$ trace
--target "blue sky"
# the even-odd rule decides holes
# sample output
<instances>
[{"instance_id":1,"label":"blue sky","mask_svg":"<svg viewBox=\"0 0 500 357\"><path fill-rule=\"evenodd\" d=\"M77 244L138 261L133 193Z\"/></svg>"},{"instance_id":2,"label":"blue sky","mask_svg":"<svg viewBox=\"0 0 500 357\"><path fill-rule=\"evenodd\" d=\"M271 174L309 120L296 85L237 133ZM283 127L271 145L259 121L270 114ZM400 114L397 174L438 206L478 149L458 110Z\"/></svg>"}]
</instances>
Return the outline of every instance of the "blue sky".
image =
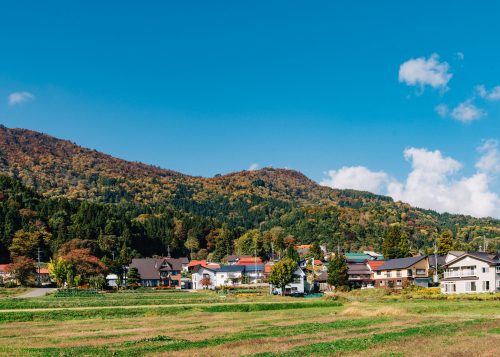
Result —
<instances>
[{"instance_id":1,"label":"blue sky","mask_svg":"<svg viewBox=\"0 0 500 357\"><path fill-rule=\"evenodd\" d=\"M332 2L256 1L245 4L233 1L147 2L118 1L98 2L18 1L0 5L0 124L42 131L125 159L141 161L195 175L209 176L248 168L252 165L296 168L318 182L345 187L341 168L364 167L368 173L350 171L358 188L392 194L395 198L441 210L456 210L465 205L481 205L484 198L492 208L481 207L464 213L500 216L498 168L478 169L480 158L497 153L495 141L500 139L500 100L494 99L494 88L500 84L499 3L491 0L480 3L455 1L404 3L397 1L344 1ZM442 158L452 158L461 164L460 168L451 165L438 182L451 192L465 182L468 196L459 202L445 203L451 197L435 192L426 193L426 198L413 200L410 178L417 169L417 157L404 151L412 148L441 154ZM410 79L398 77L401 64L420 59L430 66L432 57L450 77L445 84L411 83ZM479 197L468 180L484 173ZM365 181L382 179L368 174L384 172L380 187ZM476 150L487 141L491 144L489 150ZM435 107L448 108L439 115ZM462 103L464 111L453 111ZM434 185L420 180L419 185Z\"/></svg>"}]
</instances>

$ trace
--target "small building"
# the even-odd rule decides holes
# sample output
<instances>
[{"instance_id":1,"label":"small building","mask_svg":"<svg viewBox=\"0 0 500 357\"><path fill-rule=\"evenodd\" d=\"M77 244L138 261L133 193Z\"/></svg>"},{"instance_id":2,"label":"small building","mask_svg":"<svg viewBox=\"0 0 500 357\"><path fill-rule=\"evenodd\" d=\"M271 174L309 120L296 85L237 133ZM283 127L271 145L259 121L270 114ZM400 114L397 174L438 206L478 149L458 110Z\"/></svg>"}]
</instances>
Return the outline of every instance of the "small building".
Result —
<instances>
[{"instance_id":1,"label":"small building","mask_svg":"<svg viewBox=\"0 0 500 357\"><path fill-rule=\"evenodd\" d=\"M500 256L497 254L489 254L485 252L469 252L461 255L447 262L444 266L444 276L441 282L441 293L448 294L487 292L491 292L500 291Z\"/></svg>"},{"instance_id":2,"label":"small building","mask_svg":"<svg viewBox=\"0 0 500 357\"><path fill-rule=\"evenodd\" d=\"M191 269L191 275L192 289L197 290L210 289L214 289L216 286L216 268L209 268L205 266L201 265L197 265Z\"/></svg>"},{"instance_id":3,"label":"small building","mask_svg":"<svg viewBox=\"0 0 500 357\"><path fill-rule=\"evenodd\" d=\"M187 268L188 265L186 261L187 258L175 258L168 257L164 258L146 258L132 259L130 266L137 268L141 279L141 286L153 287L160 286L179 289L181 288L181 274L184 268L183 265Z\"/></svg>"},{"instance_id":4,"label":"small building","mask_svg":"<svg viewBox=\"0 0 500 357\"><path fill-rule=\"evenodd\" d=\"M244 284L253 284L262 283L264 280L264 273L265 265L263 264L251 264L245 265L237 264L237 266L244 267L243 280Z\"/></svg>"},{"instance_id":5,"label":"small building","mask_svg":"<svg viewBox=\"0 0 500 357\"><path fill-rule=\"evenodd\" d=\"M246 267L238 265L226 265L214 270L215 272L215 286L219 287L220 286L237 286L241 284L243 280Z\"/></svg>"},{"instance_id":6,"label":"small building","mask_svg":"<svg viewBox=\"0 0 500 357\"><path fill-rule=\"evenodd\" d=\"M365 288L368 286L373 286L372 272L369 268L366 262L361 263L347 263L348 271L348 283L351 288Z\"/></svg>"},{"instance_id":7,"label":"small building","mask_svg":"<svg viewBox=\"0 0 500 357\"><path fill-rule=\"evenodd\" d=\"M9 265L11 264L0 264L0 283L4 283L10 279L11 275L9 269Z\"/></svg>"},{"instance_id":8,"label":"small building","mask_svg":"<svg viewBox=\"0 0 500 357\"><path fill-rule=\"evenodd\" d=\"M294 277L292 282L285 287L284 295L289 295L294 293L298 293L302 294L305 293L306 275L303 270L298 266L294 273ZM282 292L281 288L275 287L270 283L270 290L271 294L281 294Z\"/></svg>"},{"instance_id":9,"label":"small building","mask_svg":"<svg viewBox=\"0 0 500 357\"><path fill-rule=\"evenodd\" d=\"M108 274L106 277L106 281L108 286L114 288L116 288L120 286L121 284L121 282L117 274Z\"/></svg>"},{"instance_id":10,"label":"small building","mask_svg":"<svg viewBox=\"0 0 500 357\"><path fill-rule=\"evenodd\" d=\"M328 274L326 271L322 271L319 275L316 276L314 282L315 290L318 291L322 292L327 291L331 291L332 287L328 284Z\"/></svg>"},{"instance_id":11,"label":"small building","mask_svg":"<svg viewBox=\"0 0 500 357\"><path fill-rule=\"evenodd\" d=\"M409 284L416 284L421 286L428 287L429 281L428 276L429 264L426 256L417 256L413 257L401 258L388 260L383 264L373 269L375 273L375 288L393 288L400 289Z\"/></svg>"}]
</instances>

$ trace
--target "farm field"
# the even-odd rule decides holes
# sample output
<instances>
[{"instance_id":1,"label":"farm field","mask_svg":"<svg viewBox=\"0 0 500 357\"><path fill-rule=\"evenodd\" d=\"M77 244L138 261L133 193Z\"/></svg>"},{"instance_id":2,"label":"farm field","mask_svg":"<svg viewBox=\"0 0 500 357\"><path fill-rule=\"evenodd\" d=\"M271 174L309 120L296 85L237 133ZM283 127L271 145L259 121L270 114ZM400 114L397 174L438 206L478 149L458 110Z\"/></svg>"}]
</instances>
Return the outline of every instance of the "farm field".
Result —
<instances>
[{"instance_id":1,"label":"farm field","mask_svg":"<svg viewBox=\"0 0 500 357\"><path fill-rule=\"evenodd\" d=\"M50 296L28 299L0 298L0 355L66 356L123 355L227 356L244 355L271 356L363 355L370 356L493 356L500 355L500 301L400 299L373 295L354 295L337 301L320 298L313 299L261 296L250 294L219 295L212 292L135 291L83 296Z\"/></svg>"}]
</instances>

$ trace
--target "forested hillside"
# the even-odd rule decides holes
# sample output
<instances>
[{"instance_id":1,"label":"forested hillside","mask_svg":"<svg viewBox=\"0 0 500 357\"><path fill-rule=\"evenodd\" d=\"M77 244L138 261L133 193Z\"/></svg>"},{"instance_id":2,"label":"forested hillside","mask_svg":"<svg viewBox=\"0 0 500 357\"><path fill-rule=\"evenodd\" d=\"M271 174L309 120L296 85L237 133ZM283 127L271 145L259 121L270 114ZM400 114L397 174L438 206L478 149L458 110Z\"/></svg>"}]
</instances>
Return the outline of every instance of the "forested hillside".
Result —
<instances>
[{"instance_id":1,"label":"forested hillside","mask_svg":"<svg viewBox=\"0 0 500 357\"><path fill-rule=\"evenodd\" d=\"M347 250L380 249L389 225L398 223L408 236L410 245L414 252L423 251L432 245L435 236L446 230L452 231L456 248L475 249L487 239L490 249L499 249L500 221L492 219L480 219L459 215L442 214L415 208L387 197L351 190L335 190L320 186L299 172L279 169L245 171L212 178L193 177L147 165L128 162L33 131L0 127L0 160L1 164L0 191L0 260L7 261L13 251L18 254L19 249L32 257L39 245L48 259L63 243L75 239L84 240L99 257L165 254L169 245L175 255L192 253L193 257L219 259L230 252L245 253L256 248L261 256L270 251L271 240L275 250L284 249L288 244L317 242Z\"/></svg>"}]
</instances>

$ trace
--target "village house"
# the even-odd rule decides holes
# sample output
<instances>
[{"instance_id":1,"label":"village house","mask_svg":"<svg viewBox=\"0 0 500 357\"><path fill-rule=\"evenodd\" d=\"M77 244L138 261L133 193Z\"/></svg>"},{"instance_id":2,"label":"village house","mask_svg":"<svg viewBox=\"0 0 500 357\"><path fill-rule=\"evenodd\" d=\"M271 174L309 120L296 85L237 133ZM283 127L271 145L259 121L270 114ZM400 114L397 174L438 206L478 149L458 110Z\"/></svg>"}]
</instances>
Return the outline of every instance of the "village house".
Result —
<instances>
[{"instance_id":1,"label":"village house","mask_svg":"<svg viewBox=\"0 0 500 357\"><path fill-rule=\"evenodd\" d=\"M11 275L8 268L9 266L9 264L0 264L0 283L3 284L7 282L10 278Z\"/></svg>"},{"instance_id":2,"label":"village house","mask_svg":"<svg viewBox=\"0 0 500 357\"><path fill-rule=\"evenodd\" d=\"M464 253L448 261L444 266L444 276L441 282L441 289L442 293L447 294L490 292L500 291L500 256L497 254L489 254L485 252L471 252Z\"/></svg>"},{"instance_id":3,"label":"village house","mask_svg":"<svg viewBox=\"0 0 500 357\"><path fill-rule=\"evenodd\" d=\"M297 267L294 273L293 281L289 284L285 286L285 290L283 295L288 295L296 293L303 294L306 290L306 275L304 271L298 266ZM272 294L282 294L282 288L275 287L271 284L269 284L270 292Z\"/></svg>"},{"instance_id":4,"label":"village house","mask_svg":"<svg viewBox=\"0 0 500 357\"><path fill-rule=\"evenodd\" d=\"M209 267L198 264L192 268L190 268L191 272L192 289L197 290L209 289L213 289L217 286L216 273L216 268Z\"/></svg>"},{"instance_id":5,"label":"village house","mask_svg":"<svg viewBox=\"0 0 500 357\"><path fill-rule=\"evenodd\" d=\"M141 285L151 287L160 286L179 289L181 288L181 275L184 268L187 269L187 258L177 258L165 257L163 258L144 258L132 259L132 262L129 267L137 268L141 279Z\"/></svg>"},{"instance_id":6,"label":"village house","mask_svg":"<svg viewBox=\"0 0 500 357\"><path fill-rule=\"evenodd\" d=\"M416 256L414 257L401 258L388 260L383 264L373 269L376 288L394 288L399 289L410 284L414 284L427 287L429 282L428 276L429 264L426 256Z\"/></svg>"},{"instance_id":7,"label":"village house","mask_svg":"<svg viewBox=\"0 0 500 357\"><path fill-rule=\"evenodd\" d=\"M368 286L373 286L372 272L369 268L367 262L362 262L360 263L347 263L348 271L348 283L351 288L365 288Z\"/></svg>"},{"instance_id":8,"label":"village house","mask_svg":"<svg viewBox=\"0 0 500 357\"><path fill-rule=\"evenodd\" d=\"M243 281L245 271L246 267L245 266L231 265L226 266L222 266L215 270L215 285L219 287L220 286L236 286L240 285Z\"/></svg>"}]
</instances>

